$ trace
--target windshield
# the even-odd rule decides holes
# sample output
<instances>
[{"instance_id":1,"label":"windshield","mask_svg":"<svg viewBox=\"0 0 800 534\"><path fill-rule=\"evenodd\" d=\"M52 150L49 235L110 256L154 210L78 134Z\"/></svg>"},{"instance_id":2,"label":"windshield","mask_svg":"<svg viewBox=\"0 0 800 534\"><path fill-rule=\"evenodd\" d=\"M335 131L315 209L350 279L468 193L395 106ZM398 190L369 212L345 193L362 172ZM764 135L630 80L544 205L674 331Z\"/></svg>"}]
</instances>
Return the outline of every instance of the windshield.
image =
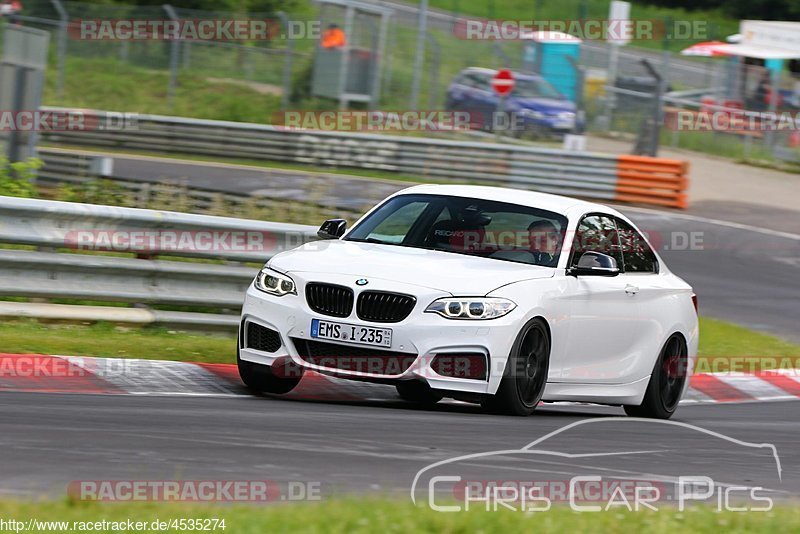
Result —
<instances>
[{"instance_id":1,"label":"windshield","mask_svg":"<svg viewBox=\"0 0 800 534\"><path fill-rule=\"evenodd\" d=\"M511 94L516 97L527 98L540 98L563 99L564 97L548 82L544 80L522 79L517 79L513 90Z\"/></svg>"},{"instance_id":2,"label":"windshield","mask_svg":"<svg viewBox=\"0 0 800 534\"><path fill-rule=\"evenodd\" d=\"M401 195L387 201L358 224L344 239L348 241L369 242L450 252L556 268L567 223L566 218L553 212L519 205L479 199L436 195Z\"/></svg>"}]
</instances>

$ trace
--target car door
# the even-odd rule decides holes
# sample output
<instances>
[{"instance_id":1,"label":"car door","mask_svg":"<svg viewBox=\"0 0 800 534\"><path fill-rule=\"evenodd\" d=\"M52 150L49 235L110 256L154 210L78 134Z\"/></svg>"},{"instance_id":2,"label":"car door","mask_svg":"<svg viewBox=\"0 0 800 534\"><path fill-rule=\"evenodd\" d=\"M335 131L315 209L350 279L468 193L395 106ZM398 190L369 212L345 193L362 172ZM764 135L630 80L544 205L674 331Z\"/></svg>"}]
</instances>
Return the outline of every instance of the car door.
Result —
<instances>
[{"instance_id":1,"label":"car door","mask_svg":"<svg viewBox=\"0 0 800 534\"><path fill-rule=\"evenodd\" d=\"M462 78L460 98L453 109L467 111L470 115L470 128L483 128L483 117L479 110L480 104L480 83L478 73L468 72Z\"/></svg>"},{"instance_id":2,"label":"car door","mask_svg":"<svg viewBox=\"0 0 800 534\"><path fill-rule=\"evenodd\" d=\"M638 315L634 323L637 336L631 346L630 352L638 351L643 356L641 360L644 367L638 374L649 374L655 357L660 353L663 340L670 334L667 330L673 326L671 315L668 311L674 308L675 289L664 276L660 276L660 265L657 257L643 235L631 224L621 218L615 217L623 260L626 283L634 291L638 310Z\"/></svg>"},{"instance_id":3,"label":"car door","mask_svg":"<svg viewBox=\"0 0 800 534\"><path fill-rule=\"evenodd\" d=\"M492 129L494 124L494 114L497 109L498 102L498 98L491 87L491 78L490 74L480 73L476 75L476 91L474 94L474 102L475 110L480 114L483 124L486 129Z\"/></svg>"},{"instance_id":4,"label":"car door","mask_svg":"<svg viewBox=\"0 0 800 534\"><path fill-rule=\"evenodd\" d=\"M571 313L565 363L560 381L582 383L626 383L635 371L638 349L632 350L637 338L635 326L639 310L635 289L627 275L622 273L616 276L586 276L568 277L568 290ZM614 257L620 269L624 266L616 224L612 216L600 213L591 213L583 216L577 226L569 259L568 267L576 266L583 251L597 251Z\"/></svg>"},{"instance_id":5,"label":"car door","mask_svg":"<svg viewBox=\"0 0 800 534\"><path fill-rule=\"evenodd\" d=\"M464 109L469 99L469 93L471 90L468 78L468 74L462 73L453 81L448 89L447 100L447 109L454 110L459 110Z\"/></svg>"}]
</instances>

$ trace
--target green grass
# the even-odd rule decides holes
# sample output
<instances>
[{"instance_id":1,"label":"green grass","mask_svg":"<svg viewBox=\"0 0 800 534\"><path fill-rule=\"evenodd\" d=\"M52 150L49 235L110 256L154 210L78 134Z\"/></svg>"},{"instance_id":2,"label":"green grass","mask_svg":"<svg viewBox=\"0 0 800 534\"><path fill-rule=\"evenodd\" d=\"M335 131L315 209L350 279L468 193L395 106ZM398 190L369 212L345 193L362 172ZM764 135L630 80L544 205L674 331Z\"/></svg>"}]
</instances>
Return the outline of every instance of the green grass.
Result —
<instances>
[{"instance_id":1,"label":"green grass","mask_svg":"<svg viewBox=\"0 0 800 534\"><path fill-rule=\"evenodd\" d=\"M798 531L800 527L800 508L783 506L764 513L716 512L709 507L695 508L682 512L664 508L657 512L623 512L577 513L564 506L555 507L548 511L528 514L510 511L487 512L479 510L460 513L443 513L412 505L408 499L358 499L351 497L312 503L283 504L272 506L208 506L153 503L117 503L113 504L54 502L39 503L31 502L0 501L0 518L22 521L30 519L60 521L144 521L198 518L225 519L225 533L242 534L270 532L302 533L371 533L376 532L399 533L422 532L457 534L477 532L595 532L621 533L639 531L655 534L677 532L715 533L722 532L739 533L746 532L775 533Z\"/></svg>"},{"instance_id":2,"label":"green grass","mask_svg":"<svg viewBox=\"0 0 800 534\"><path fill-rule=\"evenodd\" d=\"M166 70L152 70L121 62L114 58L86 58L70 57L66 64L64 98L57 99L55 85L55 71L49 71L46 80L43 102L48 105L181 116L200 118L263 123L271 122L273 114L280 109L280 97L261 93L238 84L214 83L197 74L181 74L173 106L167 100L168 75Z\"/></svg>"},{"instance_id":3,"label":"green grass","mask_svg":"<svg viewBox=\"0 0 800 534\"><path fill-rule=\"evenodd\" d=\"M731 370L738 371L768 370L778 368L800 368L800 346L767 334L753 331L744 327L710 318L701 318L698 372L706 372Z\"/></svg>"},{"instance_id":4,"label":"green grass","mask_svg":"<svg viewBox=\"0 0 800 534\"><path fill-rule=\"evenodd\" d=\"M22 320L0 323L0 352L13 353L33 353L192 361L226 363L235 361L235 335L210 335L172 331L160 327L122 328L106 323L100 323L90 326L80 325L46 324ZM800 367L800 346L726 322L704 317L701 319L700 362L700 371L724 371L731 365L734 370L748 370L774 367L791 360L793 367Z\"/></svg>"},{"instance_id":5,"label":"green grass","mask_svg":"<svg viewBox=\"0 0 800 534\"><path fill-rule=\"evenodd\" d=\"M89 326L80 325L46 324L23 320L17 321L4 321L0 326L0 352L11 353L30 353L151 359L181 361L235 363L236 335L213 335L179 332L156 327L132 328L122 328L106 323L99 323Z\"/></svg>"}]
</instances>

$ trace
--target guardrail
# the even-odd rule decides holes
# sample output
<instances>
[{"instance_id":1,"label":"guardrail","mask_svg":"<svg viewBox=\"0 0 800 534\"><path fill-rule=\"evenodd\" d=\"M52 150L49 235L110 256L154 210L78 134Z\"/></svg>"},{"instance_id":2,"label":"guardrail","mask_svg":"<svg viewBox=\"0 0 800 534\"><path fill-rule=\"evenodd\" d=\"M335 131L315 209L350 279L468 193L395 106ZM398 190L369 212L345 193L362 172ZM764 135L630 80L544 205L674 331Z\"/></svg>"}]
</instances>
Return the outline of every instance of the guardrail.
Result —
<instances>
[{"instance_id":1,"label":"guardrail","mask_svg":"<svg viewBox=\"0 0 800 534\"><path fill-rule=\"evenodd\" d=\"M37 171L36 185L46 191L55 189L66 184L77 186L98 179L110 181L125 195L125 206L146 208L170 198L182 203L182 210L195 213L212 213L223 205L227 210L236 213L273 210L286 201L291 201L295 207L311 208L320 214L320 223L323 219L343 216L355 218L366 209L395 190L383 192L384 188L374 191L369 201L324 194L340 180L339 175L319 174L297 171L275 171L283 178L296 179L297 186L284 191L273 191L269 196L227 192L223 190L197 186L187 179L166 180L162 178L140 179L121 177L115 174L115 157L65 149L39 148L37 156L43 161L43 167ZM265 188L271 185L267 182Z\"/></svg>"},{"instance_id":2,"label":"guardrail","mask_svg":"<svg viewBox=\"0 0 800 534\"><path fill-rule=\"evenodd\" d=\"M324 167L347 167L434 178L439 181L449 180L512 186L595 199L625 201L631 197L625 178L619 175L620 157L611 155L501 144L357 133L290 129L267 125L148 115L139 115L134 129L50 132L43 136L50 142L110 149L119 149L287 162ZM686 163L674 161L674 167L681 170L681 180L676 180L669 186L651 187L644 182L636 185L635 202L680 208L686 208ZM640 168L639 174L660 174L650 169ZM106 113L98 110L101 117Z\"/></svg>"},{"instance_id":3,"label":"guardrail","mask_svg":"<svg viewBox=\"0 0 800 534\"><path fill-rule=\"evenodd\" d=\"M316 238L316 228L308 226L139 209L18 198L0 197L0 244L19 247L0 249L0 296L54 299L70 299L155 305L167 308L185 306L208 309L210 313L171 311L139 311L100 307L93 316L90 308L81 307L76 317L137 322L160 322L209 326L230 326L235 323L235 315L221 312L238 311L245 291L261 265L272 255ZM1 303L0 315L64 318L63 306L34 303ZM21 245L35 246L35 251Z\"/></svg>"}]
</instances>

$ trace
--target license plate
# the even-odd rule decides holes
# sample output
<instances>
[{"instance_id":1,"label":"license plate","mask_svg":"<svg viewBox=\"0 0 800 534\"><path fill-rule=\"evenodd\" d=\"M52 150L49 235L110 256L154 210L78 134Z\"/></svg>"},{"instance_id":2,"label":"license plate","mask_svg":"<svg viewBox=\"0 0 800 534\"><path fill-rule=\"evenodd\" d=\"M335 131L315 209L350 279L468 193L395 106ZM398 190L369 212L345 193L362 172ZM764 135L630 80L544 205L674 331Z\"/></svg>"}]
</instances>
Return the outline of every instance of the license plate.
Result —
<instances>
[{"instance_id":1,"label":"license plate","mask_svg":"<svg viewBox=\"0 0 800 534\"><path fill-rule=\"evenodd\" d=\"M391 347L392 329L369 327L328 321L316 319L312 319L311 328L311 338L328 339L350 343L386 347Z\"/></svg>"},{"instance_id":2,"label":"license plate","mask_svg":"<svg viewBox=\"0 0 800 534\"><path fill-rule=\"evenodd\" d=\"M571 129L575 126L574 120L558 120L553 123L553 127L556 129Z\"/></svg>"}]
</instances>

